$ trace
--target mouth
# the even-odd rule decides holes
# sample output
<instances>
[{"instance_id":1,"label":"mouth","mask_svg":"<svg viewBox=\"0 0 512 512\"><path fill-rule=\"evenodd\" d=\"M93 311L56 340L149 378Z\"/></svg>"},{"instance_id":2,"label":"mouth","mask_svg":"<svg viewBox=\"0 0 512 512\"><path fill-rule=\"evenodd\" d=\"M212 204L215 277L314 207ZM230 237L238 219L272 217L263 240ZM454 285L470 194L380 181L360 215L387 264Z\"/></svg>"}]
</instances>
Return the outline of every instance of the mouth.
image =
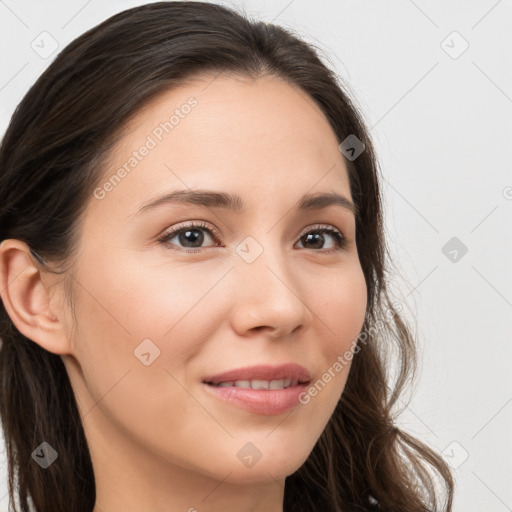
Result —
<instances>
[{"instance_id":1,"label":"mouth","mask_svg":"<svg viewBox=\"0 0 512 512\"><path fill-rule=\"evenodd\" d=\"M265 390L287 389L287 388L296 386L300 383L304 385L307 381L302 382L297 379L286 378L288 379L264 380L257 379L249 380L223 381L218 383L210 382L206 382L206 384L217 387L233 387L246 389Z\"/></svg>"},{"instance_id":2,"label":"mouth","mask_svg":"<svg viewBox=\"0 0 512 512\"><path fill-rule=\"evenodd\" d=\"M278 366L271 366L265 365L236 369L203 379L203 384L205 391L223 402L256 414L271 415L281 414L293 408L299 404L299 396L310 382L310 372L303 367L292 363Z\"/></svg>"},{"instance_id":3,"label":"mouth","mask_svg":"<svg viewBox=\"0 0 512 512\"><path fill-rule=\"evenodd\" d=\"M303 366L293 363L289 363L278 365L259 365L239 368L203 378L203 382L216 386L227 383L231 386L257 389L279 389L285 387L290 387L291 384L305 383L310 380L310 372ZM270 386L279 386L276 388Z\"/></svg>"}]
</instances>

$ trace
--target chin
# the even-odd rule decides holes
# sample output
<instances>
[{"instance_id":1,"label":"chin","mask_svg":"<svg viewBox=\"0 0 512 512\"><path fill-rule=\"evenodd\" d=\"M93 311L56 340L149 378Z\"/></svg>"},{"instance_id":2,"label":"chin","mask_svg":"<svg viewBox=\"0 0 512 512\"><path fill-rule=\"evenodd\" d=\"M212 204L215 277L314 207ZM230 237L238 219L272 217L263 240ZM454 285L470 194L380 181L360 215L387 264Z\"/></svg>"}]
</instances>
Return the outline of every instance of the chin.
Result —
<instances>
[{"instance_id":1,"label":"chin","mask_svg":"<svg viewBox=\"0 0 512 512\"><path fill-rule=\"evenodd\" d=\"M217 451L207 453L208 460L197 461L189 468L210 478L234 484L244 484L284 480L299 469L306 460L310 452L304 450L304 441L297 440L293 445L303 447L300 451L291 449L282 442L279 449L270 443L262 441L252 443L235 441L236 448L232 450L228 448L222 452Z\"/></svg>"},{"instance_id":2,"label":"chin","mask_svg":"<svg viewBox=\"0 0 512 512\"><path fill-rule=\"evenodd\" d=\"M297 440L291 444L292 448L288 447L285 442L281 442L276 436L278 446L268 443L260 442L258 452L254 445L247 443L238 451L237 456L233 462L233 457L226 457L227 462L229 459L229 464L223 464L227 470L225 474L232 470L228 480L235 483L244 483L262 481L268 481L269 479L282 480L295 472L302 466L311 452L304 450L305 440L301 441ZM297 447L303 448L297 451Z\"/></svg>"},{"instance_id":3,"label":"chin","mask_svg":"<svg viewBox=\"0 0 512 512\"><path fill-rule=\"evenodd\" d=\"M290 475L297 471L303 463L299 462L290 464L276 466L270 459L265 462L265 464L262 459L251 468L243 467L241 464L231 468L221 475L217 475L217 479L225 480L228 483L241 485L245 484L266 483L270 481L284 481ZM227 473L231 474L226 478Z\"/></svg>"}]
</instances>

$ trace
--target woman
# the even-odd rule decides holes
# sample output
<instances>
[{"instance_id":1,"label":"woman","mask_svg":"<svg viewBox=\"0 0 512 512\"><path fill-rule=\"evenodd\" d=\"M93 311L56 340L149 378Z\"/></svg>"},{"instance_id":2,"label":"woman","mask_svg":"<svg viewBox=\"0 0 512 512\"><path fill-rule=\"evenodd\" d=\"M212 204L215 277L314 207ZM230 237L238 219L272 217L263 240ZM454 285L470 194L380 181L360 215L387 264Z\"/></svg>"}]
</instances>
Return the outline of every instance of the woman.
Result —
<instances>
[{"instance_id":1,"label":"woman","mask_svg":"<svg viewBox=\"0 0 512 512\"><path fill-rule=\"evenodd\" d=\"M158 2L120 12L69 44L36 82L16 109L0 149L1 388L0 411L8 455L10 499L19 501L19 510L96 512L139 511L418 511L451 510L453 483L448 466L431 449L395 426L394 405L414 370L416 346L386 288L386 254L376 162L371 140L352 101L310 46L280 27L246 19L225 7L197 2ZM398 379L390 383L389 355L398 347Z\"/></svg>"}]
</instances>

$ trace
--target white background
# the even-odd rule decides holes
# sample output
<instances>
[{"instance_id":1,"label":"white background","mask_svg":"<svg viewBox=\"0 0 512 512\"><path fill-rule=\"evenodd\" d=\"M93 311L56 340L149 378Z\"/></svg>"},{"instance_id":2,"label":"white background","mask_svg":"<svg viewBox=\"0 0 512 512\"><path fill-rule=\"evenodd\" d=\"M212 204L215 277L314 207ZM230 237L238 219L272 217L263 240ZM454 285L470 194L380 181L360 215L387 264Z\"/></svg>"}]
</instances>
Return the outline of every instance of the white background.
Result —
<instances>
[{"instance_id":1,"label":"white background","mask_svg":"<svg viewBox=\"0 0 512 512\"><path fill-rule=\"evenodd\" d=\"M381 167L388 243L400 276L394 284L411 312L422 353L422 365L410 404L399 420L402 426L444 454L454 469L456 481L455 512L504 512L512 509L512 384L510 379L512 290L512 172L512 5L510 1L343 0L339 1L276 0L225 2L258 18L297 30L301 36L317 45L350 87L371 130ZM1 0L0 5L0 134L4 132L14 108L34 81L64 47L77 36L117 12L147 2L82 0L53 1ZM41 58L30 45L45 30L60 44L57 51L46 59ZM454 263L441 250L453 236L457 237L469 251ZM0 512L7 511L5 461L0 476Z\"/></svg>"}]
</instances>

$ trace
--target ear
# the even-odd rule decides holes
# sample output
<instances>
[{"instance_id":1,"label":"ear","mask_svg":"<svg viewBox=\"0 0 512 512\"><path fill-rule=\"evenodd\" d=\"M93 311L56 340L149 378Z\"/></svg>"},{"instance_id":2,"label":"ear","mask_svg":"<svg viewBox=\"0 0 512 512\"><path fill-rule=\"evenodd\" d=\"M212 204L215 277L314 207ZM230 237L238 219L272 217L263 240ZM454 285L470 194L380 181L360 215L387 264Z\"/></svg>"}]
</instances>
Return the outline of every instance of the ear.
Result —
<instances>
[{"instance_id":1,"label":"ear","mask_svg":"<svg viewBox=\"0 0 512 512\"><path fill-rule=\"evenodd\" d=\"M71 344L66 333L63 311L52 310L51 290L50 285L55 283L55 279L43 274L31 253L27 244L17 239L5 239L0 245L0 295L7 313L19 331L28 338L50 352L63 355L71 353Z\"/></svg>"}]
</instances>

